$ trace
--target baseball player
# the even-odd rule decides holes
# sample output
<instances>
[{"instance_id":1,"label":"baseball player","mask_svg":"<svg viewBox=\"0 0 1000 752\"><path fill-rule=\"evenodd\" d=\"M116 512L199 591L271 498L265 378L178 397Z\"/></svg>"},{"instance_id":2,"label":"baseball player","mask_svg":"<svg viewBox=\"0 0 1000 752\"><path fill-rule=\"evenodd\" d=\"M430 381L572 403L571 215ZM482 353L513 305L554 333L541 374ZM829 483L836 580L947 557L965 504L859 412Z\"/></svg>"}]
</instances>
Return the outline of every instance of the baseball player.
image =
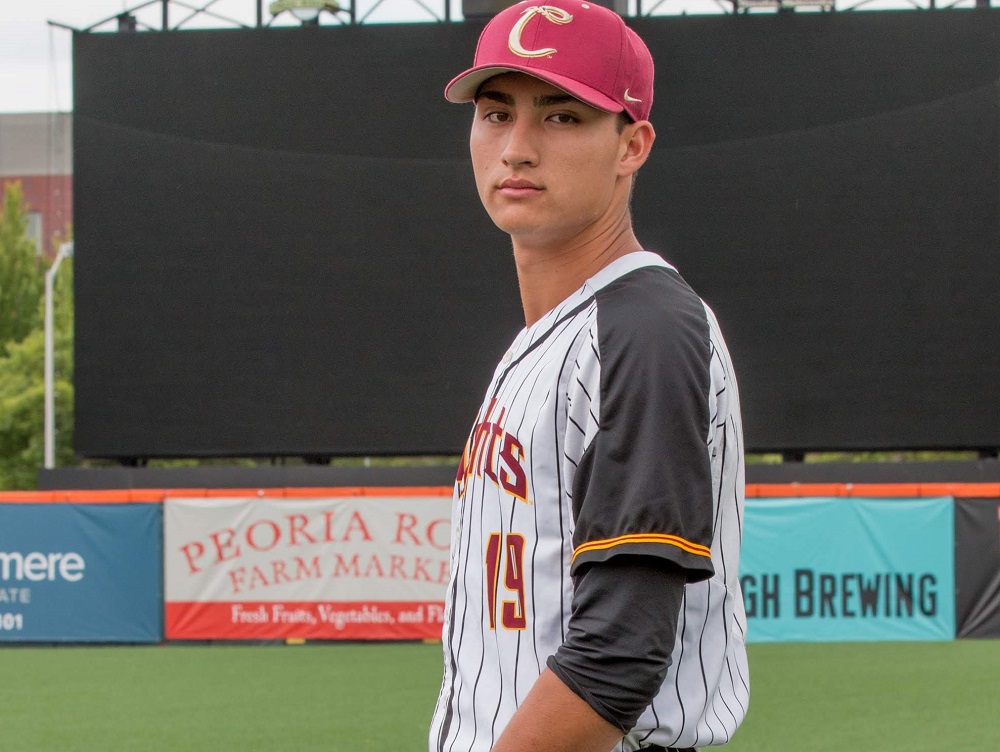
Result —
<instances>
[{"instance_id":1,"label":"baseball player","mask_svg":"<svg viewBox=\"0 0 1000 752\"><path fill-rule=\"evenodd\" d=\"M653 97L653 61L644 43L610 10L578 0L549 0L544 6L522 1L494 17L480 37L473 66L447 84L446 99L476 105L469 143L478 193L493 222L511 236L526 324L500 360L462 455L455 486L451 562L443 635L444 676L429 735L430 752L593 752L694 749L728 742L746 714L749 692L743 603L738 578L744 487L741 418L732 364L714 315L669 263L642 248L632 230L629 202L634 177L649 155L656 134L648 119Z\"/></svg>"}]
</instances>

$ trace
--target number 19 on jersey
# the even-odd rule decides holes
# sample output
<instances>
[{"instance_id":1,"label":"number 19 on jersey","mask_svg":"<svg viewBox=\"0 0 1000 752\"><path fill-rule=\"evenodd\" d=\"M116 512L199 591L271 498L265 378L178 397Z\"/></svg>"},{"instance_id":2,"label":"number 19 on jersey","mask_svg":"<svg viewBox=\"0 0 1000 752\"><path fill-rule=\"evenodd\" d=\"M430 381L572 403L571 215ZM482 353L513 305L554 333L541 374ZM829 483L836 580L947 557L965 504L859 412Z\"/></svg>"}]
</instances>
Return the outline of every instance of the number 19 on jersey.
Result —
<instances>
[{"instance_id":1,"label":"number 19 on jersey","mask_svg":"<svg viewBox=\"0 0 1000 752\"><path fill-rule=\"evenodd\" d=\"M526 628L525 607L525 583L523 561L525 540L523 535L516 533L501 534L491 533L487 541L485 562L487 595L489 615L489 625L491 630L496 630L498 599L498 590L501 567L503 563L503 584L506 591L505 595L514 595L513 600L500 596L500 623L507 630L522 630Z\"/></svg>"}]
</instances>

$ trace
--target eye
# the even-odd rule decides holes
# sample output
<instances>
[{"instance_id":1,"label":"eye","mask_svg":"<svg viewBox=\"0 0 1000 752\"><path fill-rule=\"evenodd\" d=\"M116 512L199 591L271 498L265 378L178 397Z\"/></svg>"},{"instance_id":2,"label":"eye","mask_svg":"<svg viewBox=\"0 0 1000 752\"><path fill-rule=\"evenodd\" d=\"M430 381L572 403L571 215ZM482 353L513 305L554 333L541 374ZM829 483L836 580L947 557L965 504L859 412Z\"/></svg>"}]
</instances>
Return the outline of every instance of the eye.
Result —
<instances>
[{"instance_id":1,"label":"eye","mask_svg":"<svg viewBox=\"0 0 1000 752\"><path fill-rule=\"evenodd\" d=\"M493 110L484 112L483 117L484 120L491 123L502 123L510 121L510 115L507 111Z\"/></svg>"},{"instance_id":2,"label":"eye","mask_svg":"<svg viewBox=\"0 0 1000 752\"><path fill-rule=\"evenodd\" d=\"M567 124L576 123L580 121L578 117L570 113L561 112L559 113L555 113L549 116L549 119L559 124Z\"/></svg>"}]
</instances>

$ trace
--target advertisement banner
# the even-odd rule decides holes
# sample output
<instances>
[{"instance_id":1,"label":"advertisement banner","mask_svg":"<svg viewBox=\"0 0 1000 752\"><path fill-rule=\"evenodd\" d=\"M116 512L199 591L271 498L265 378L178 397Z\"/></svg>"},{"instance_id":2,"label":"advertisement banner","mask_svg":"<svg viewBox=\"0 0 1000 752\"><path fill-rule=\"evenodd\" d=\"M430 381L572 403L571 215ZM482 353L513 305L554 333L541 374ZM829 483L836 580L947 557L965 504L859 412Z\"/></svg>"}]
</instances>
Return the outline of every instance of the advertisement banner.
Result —
<instances>
[{"instance_id":1,"label":"advertisement banner","mask_svg":"<svg viewBox=\"0 0 1000 752\"><path fill-rule=\"evenodd\" d=\"M955 545L957 638L1000 638L1000 498L962 498L955 501Z\"/></svg>"},{"instance_id":2,"label":"advertisement banner","mask_svg":"<svg viewBox=\"0 0 1000 752\"><path fill-rule=\"evenodd\" d=\"M0 641L53 642L159 642L162 638L162 609L161 520L159 504L100 504L26 503L22 504L0 504Z\"/></svg>"},{"instance_id":3,"label":"advertisement banner","mask_svg":"<svg viewBox=\"0 0 1000 752\"><path fill-rule=\"evenodd\" d=\"M953 500L949 498L892 499L790 498L786 499L747 499L740 579L748 618L748 638L755 642L788 641L945 640L955 637L953 530Z\"/></svg>"},{"instance_id":4,"label":"advertisement banner","mask_svg":"<svg viewBox=\"0 0 1000 752\"><path fill-rule=\"evenodd\" d=\"M164 503L165 629L167 639L440 639L449 564L450 497L365 497L312 499L236 498L167 498Z\"/></svg>"}]
</instances>

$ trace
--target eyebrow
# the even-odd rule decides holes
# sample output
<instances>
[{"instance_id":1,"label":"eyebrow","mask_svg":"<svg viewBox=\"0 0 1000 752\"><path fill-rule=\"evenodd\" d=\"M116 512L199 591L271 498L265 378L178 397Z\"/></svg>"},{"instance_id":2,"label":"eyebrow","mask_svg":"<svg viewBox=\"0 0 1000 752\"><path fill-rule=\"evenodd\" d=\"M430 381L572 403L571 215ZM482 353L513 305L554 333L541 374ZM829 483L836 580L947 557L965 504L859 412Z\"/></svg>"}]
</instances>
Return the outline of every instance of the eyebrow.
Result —
<instances>
[{"instance_id":1,"label":"eyebrow","mask_svg":"<svg viewBox=\"0 0 1000 752\"><path fill-rule=\"evenodd\" d=\"M544 107L572 102L576 102L581 101L574 97L568 94L553 94L533 97L533 105L536 107ZM514 106L515 102L513 96L504 92L492 90L482 90L477 93L476 100L482 98L496 101L509 106Z\"/></svg>"},{"instance_id":2,"label":"eyebrow","mask_svg":"<svg viewBox=\"0 0 1000 752\"><path fill-rule=\"evenodd\" d=\"M511 95L501 92L490 90L480 90L476 96L476 100L483 98L499 102L510 106L514 106L514 99Z\"/></svg>"},{"instance_id":3,"label":"eyebrow","mask_svg":"<svg viewBox=\"0 0 1000 752\"><path fill-rule=\"evenodd\" d=\"M580 101L577 98L567 94L561 94L557 95L546 95L534 97L533 102L536 107L542 107L549 106L571 102L576 102Z\"/></svg>"}]
</instances>

